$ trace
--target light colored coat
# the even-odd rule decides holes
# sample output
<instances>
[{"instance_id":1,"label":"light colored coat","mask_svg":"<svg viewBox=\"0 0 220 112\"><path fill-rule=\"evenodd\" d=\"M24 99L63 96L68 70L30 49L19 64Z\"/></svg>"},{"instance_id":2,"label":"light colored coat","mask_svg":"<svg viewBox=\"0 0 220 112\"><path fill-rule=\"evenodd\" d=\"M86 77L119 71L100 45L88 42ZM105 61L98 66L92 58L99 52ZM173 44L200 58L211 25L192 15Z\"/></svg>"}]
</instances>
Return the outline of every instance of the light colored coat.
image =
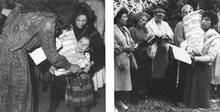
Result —
<instances>
[{"instance_id":1,"label":"light colored coat","mask_svg":"<svg viewBox=\"0 0 220 112\"><path fill-rule=\"evenodd\" d=\"M214 84L220 84L220 68L219 70L220 66L220 36L214 29L210 29L205 33L203 49L202 51L202 55L204 55L204 59L209 57L210 61L209 65L211 65L212 69L212 79L211 83Z\"/></svg>"},{"instance_id":2,"label":"light colored coat","mask_svg":"<svg viewBox=\"0 0 220 112\"><path fill-rule=\"evenodd\" d=\"M115 91L130 91L132 90L132 86L130 72L130 59L129 56L131 55L125 52L120 52L122 53L116 56L115 57L114 63L115 61L114 68L114 77L115 75L114 82L115 86ZM126 32L125 36L116 24L115 26L114 24L114 47L115 49L120 48L129 47L134 43L130 35L129 31L125 26L124 28ZM119 66L120 65L121 65L125 68L124 69L120 69Z\"/></svg>"}]
</instances>

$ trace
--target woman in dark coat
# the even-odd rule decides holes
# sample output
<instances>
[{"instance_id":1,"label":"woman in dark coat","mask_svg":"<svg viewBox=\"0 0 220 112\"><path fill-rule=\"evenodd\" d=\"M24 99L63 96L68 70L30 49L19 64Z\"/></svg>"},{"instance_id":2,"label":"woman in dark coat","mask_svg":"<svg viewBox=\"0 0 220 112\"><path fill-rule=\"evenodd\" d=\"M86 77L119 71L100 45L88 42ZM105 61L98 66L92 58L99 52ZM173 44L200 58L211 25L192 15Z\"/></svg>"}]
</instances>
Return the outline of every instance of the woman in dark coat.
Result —
<instances>
[{"instance_id":1,"label":"woman in dark coat","mask_svg":"<svg viewBox=\"0 0 220 112\"><path fill-rule=\"evenodd\" d=\"M79 87L79 85L76 80L70 80L70 82L73 88L72 91L74 92L71 94L67 94L68 96L67 101L67 105L69 108L71 112L78 112L77 109L79 108L81 112L88 112L88 107L89 105L90 107L93 102L94 97L93 88L92 85L93 85L92 76L93 76L95 72L99 71L104 65L104 56L105 51L104 42L101 37L100 33L98 31L94 26L94 24L96 17L93 12L87 4L82 2L80 5L79 9L76 14L73 18L74 23L72 24L73 28L73 30L78 41L80 40L82 36L88 36L90 39L90 53L91 57L89 58L95 63L91 67L88 73L82 74L80 74L82 78L82 82L84 87L92 87L90 88L84 88L81 90L77 89L73 89ZM83 100L77 100L79 99L85 99ZM93 97L91 97L89 96L93 96Z\"/></svg>"},{"instance_id":2,"label":"woman in dark coat","mask_svg":"<svg viewBox=\"0 0 220 112\"><path fill-rule=\"evenodd\" d=\"M0 42L0 76L0 108L1 112L33 112L32 97L32 93L30 75L30 67L28 64L27 53L30 52L39 47L43 47L42 48L47 58L54 66L61 67L65 69L74 72L72 73L80 72L79 66L70 64L65 57L60 55L57 53L54 38L55 24L56 16L48 11L45 7L40 7L43 5L33 0L27 0L22 3L22 5L16 8L11 12L6 21L1 35Z\"/></svg>"},{"instance_id":3,"label":"woman in dark coat","mask_svg":"<svg viewBox=\"0 0 220 112\"><path fill-rule=\"evenodd\" d=\"M91 44L93 51L91 54L91 58L93 62L94 60L94 64L92 67L90 71L91 74L93 74L103 68L105 64L105 50L104 41L100 34L94 25L94 23L96 20L96 16L94 12L86 3L82 2L77 13L75 17L73 17L73 21L72 26L73 24L73 30L77 39L77 40L81 40L80 39L82 35L86 35L90 37L91 43ZM81 18L81 20L79 19L76 18Z\"/></svg>"},{"instance_id":4,"label":"woman in dark coat","mask_svg":"<svg viewBox=\"0 0 220 112\"><path fill-rule=\"evenodd\" d=\"M138 65L138 70L134 72L136 73L131 74L132 78L132 82L133 90L139 97L139 95L141 96L145 94L143 93L147 93L149 88L150 88L150 80L151 72L152 60L147 54L148 47L147 45L145 46L137 49L134 54L135 57ZM131 36L135 43L140 43L146 39L148 39L148 35L149 36L147 28L145 26L149 19L150 19L150 15L144 12L140 12L135 15L135 24L133 27L129 28L129 30L131 34Z\"/></svg>"},{"instance_id":5,"label":"woman in dark coat","mask_svg":"<svg viewBox=\"0 0 220 112\"><path fill-rule=\"evenodd\" d=\"M95 72L99 71L100 69L104 67L105 63L105 48L103 39L102 39L100 34L94 26L95 19L96 17L90 7L85 3L80 3L77 8L75 7L67 7L61 8L58 14L62 14L64 18L62 20L66 21L66 28L70 30L73 30L78 41L79 41L82 36L88 36L90 39L91 44L90 49L92 49L90 53L91 57L90 56L91 60L95 63L91 67L88 74L90 75L89 77L93 76ZM60 102L63 98L65 93L65 87L66 85L65 80L59 77L55 77L55 79L52 84L51 91L51 103L48 112L55 112ZM70 108L70 111L88 111L88 110L87 106L91 104L93 98L89 98L84 101L76 102L74 102L74 103L67 99L69 103L67 103ZM81 93L87 93L82 91L77 91L81 94L75 95L68 94L69 97L77 99L77 97L79 98L93 95L93 92L90 90L94 91L93 90L93 88L87 88L88 94L84 95ZM86 82L88 79L89 83L84 83L87 84L83 86L90 86L92 83L91 78L88 78L88 77L87 74L84 74L87 78L81 79ZM77 80L71 80L70 83L71 83L73 87L79 87ZM80 106L84 106L86 108L80 108L82 109L77 108ZM68 23L72 21L72 24ZM72 17L70 16L68 15L72 15Z\"/></svg>"}]
</instances>

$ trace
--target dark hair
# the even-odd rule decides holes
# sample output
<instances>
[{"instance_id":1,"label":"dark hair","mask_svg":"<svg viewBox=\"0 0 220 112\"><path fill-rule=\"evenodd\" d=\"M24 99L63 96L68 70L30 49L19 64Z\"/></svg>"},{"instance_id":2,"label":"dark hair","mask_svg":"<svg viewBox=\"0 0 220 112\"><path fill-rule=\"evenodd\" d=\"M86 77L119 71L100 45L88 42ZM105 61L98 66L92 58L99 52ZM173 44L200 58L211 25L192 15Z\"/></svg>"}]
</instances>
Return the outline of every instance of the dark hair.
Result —
<instances>
[{"instance_id":1,"label":"dark hair","mask_svg":"<svg viewBox=\"0 0 220 112\"><path fill-rule=\"evenodd\" d=\"M72 21L73 19L72 24L75 24L75 20L77 17L77 16L81 15L85 15L87 18L87 23L85 24L93 25L97 18L94 11L90 8L92 7L87 4L88 3L83 2L80 2L79 5L78 10L74 16L73 15Z\"/></svg>"},{"instance_id":2,"label":"dark hair","mask_svg":"<svg viewBox=\"0 0 220 112\"><path fill-rule=\"evenodd\" d=\"M145 12L138 12L135 16L135 23L137 24L139 20L140 22L140 20L143 16L147 17L148 21L149 20L151 16L147 13Z\"/></svg>"},{"instance_id":3,"label":"dark hair","mask_svg":"<svg viewBox=\"0 0 220 112\"><path fill-rule=\"evenodd\" d=\"M117 24L118 23L120 18L121 18L123 14L128 14L128 10L126 8L122 7L118 12L114 18L114 24Z\"/></svg>"},{"instance_id":4,"label":"dark hair","mask_svg":"<svg viewBox=\"0 0 220 112\"><path fill-rule=\"evenodd\" d=\"M215 24L216 25L218 22L218 17L216 13L212 10L207 10L202 13L202 18L206 17L210 18L211 22L211 28L213 28Z\"/></svg>"}]
</instances>

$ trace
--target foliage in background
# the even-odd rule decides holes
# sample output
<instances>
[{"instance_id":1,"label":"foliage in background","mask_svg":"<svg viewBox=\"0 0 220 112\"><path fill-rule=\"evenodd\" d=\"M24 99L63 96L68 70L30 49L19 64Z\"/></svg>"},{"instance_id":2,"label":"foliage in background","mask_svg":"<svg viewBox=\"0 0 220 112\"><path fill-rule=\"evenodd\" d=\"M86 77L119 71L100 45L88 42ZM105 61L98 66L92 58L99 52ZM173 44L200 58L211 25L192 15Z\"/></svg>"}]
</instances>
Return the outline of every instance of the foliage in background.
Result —
<instances>
[{"instance_id":1,"label":"foliage in background","mask_svg":"<svg viewBox=\"0 0 220 112\"><path fill-rule=\"evenodd\" d=\"M129 9L129 20L127 26L129 27L133 25L134 21L134 14L140 11L144 11L148 13L152 16L152 10L157 7L160 7L166 10L167 14L166 15L165 21L167 21L173 30L175 27L177 22L181 20L182 19L180 9L181 11L181 7L185 4L190 4L195 10L199 8L200 9L205 9L203 10L210 9L214 10L216 11L220 9L220 0L114 0L114 5L113 3L114 10L119 7L127 7L125 8Z\"/></svg>"}]
</instances>

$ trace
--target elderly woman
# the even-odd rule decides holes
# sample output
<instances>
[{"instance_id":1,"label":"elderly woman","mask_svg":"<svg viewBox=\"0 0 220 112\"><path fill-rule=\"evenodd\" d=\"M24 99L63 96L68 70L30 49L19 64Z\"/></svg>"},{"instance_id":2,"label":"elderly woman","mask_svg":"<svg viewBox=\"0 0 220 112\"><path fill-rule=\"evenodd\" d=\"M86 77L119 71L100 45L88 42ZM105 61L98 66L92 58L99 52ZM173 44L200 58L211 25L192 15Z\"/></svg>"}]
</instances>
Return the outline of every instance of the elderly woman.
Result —
<instances>
[{"instance_id":1,"label":"elderly woman","mask_svg":"<svg viewBox=\"0 0 220 112\"><path fill-rule=\"evenodd\" d=\"M180 96L182 101L183 92L184 82L185 76L185 72L187 68L188 65L184 63L179 61L175 61L177 65L177 77L178 91L177 89L178 96ZM178 22L175 28L174 33L174 44L179 47L183 45L183 44L186 39L184 30L183 21L179 21L181 22ZM187 4L182 7L181 12L183 18L190 13L194 11L193 10L192 6L191 6Z\"/></svg>"},{"instance_id":2,"label":"elderly woman","mask_svg":"<svg viewBox=\"0 0 220 112\"><path fill-rule=\"evenodd\" d=\"M189 108L209 108L210 106L209 100L210 96L210 84L213 71L212 71L214 66L215 66L214 62L216 59L217 55L219 52L220 35L213 29L214 25L218 23L218 18L215 12L210 10L206 10L208 11L203 12L201 22L201 27L204 31L204 43L203 48L201 53L198 52L194 50L190 53L194 62L193 66L189 69L187 74L186 75L184 91L184 105Z\"/></svg>"},{"instance_id":3,"label":"elderly woman","mask_svg":"<svg viewBox=\"0 0 220 112\"><path fill-rule=\"evenodd\" d=\"M131 91L132 89L131 79L130 72L130 59L133 55L132 56L131 50L133 49L134 43L130 35L130 33L128 29L127 29L125 25L126 25L128 19L127 14L128 14L128 10L125 8L121 8L118 10L116 10L116 13L114 19L114 41L115 63L114 67L115 85L115 94L116 98L115 99L117 104L123 108L124 109L128 109L128 105L127 107L122 101L122 95L124 96L126 95L121 94L125 92L123 91Z\"/></svg>"},{"instance_id":4,"label":"elderly woman","mask_svg":"<svg viewBox=\"0 0 220 112\"><path fill-rule=\"evenodd\" d=\"M180 46L181 43L186 39L185 36L183 24L183 21L179 21L181 22L178 22L175 28L174 33L174 41L175 45ZM183 6L181 10L181 14L183 18L190 13L194 11L193 10L192 6L191 6L187 4Z\"/></svg>"},{"instance_id":5,"label":"elderly woman","mask_svg":"<svg viewBox=\"0 0 220 112\"><path fill-rule=\"evenodd\" d=\"M148 47L146 47L148 46L137 49L135 53L134 54L137 61L138 67L138 71L133 71L136 73L132 73L132 82L133 89L135 93L135 97L137 97L136 95L140 96L140 99L142 95L147 92L150 85L150 81L151 65L152 65L151 58L147 55L147 51ZM150 19L150 15L144 12L140 12L135 15L135 24L133 27L129 28L129 30L131 34L131 36L135 43L141 43L141 41L144 41L147 37L148 39L148 31L146 27L145 26L149 19Z\"/></svg>"}]
</instances>

